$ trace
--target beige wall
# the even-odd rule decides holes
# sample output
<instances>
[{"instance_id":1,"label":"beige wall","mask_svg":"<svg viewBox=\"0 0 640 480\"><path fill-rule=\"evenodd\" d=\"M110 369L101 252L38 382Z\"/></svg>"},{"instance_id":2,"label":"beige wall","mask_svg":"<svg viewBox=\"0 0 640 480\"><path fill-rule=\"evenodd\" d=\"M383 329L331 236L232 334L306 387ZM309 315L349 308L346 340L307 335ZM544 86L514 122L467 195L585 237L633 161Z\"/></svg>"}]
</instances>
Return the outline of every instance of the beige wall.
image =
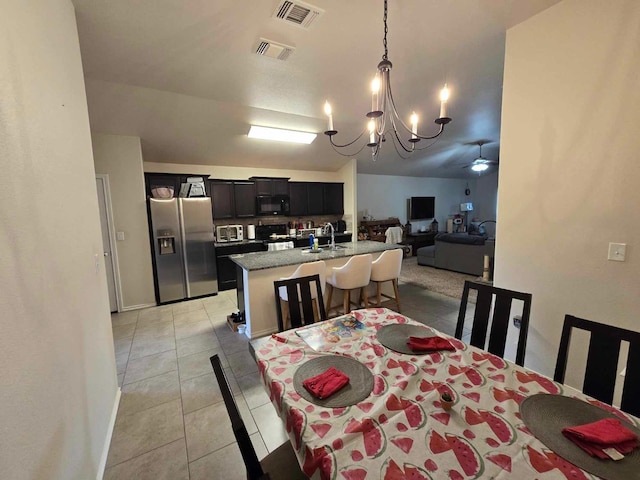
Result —
<instances>
[{"instance_id":1,"label":"beige wall","mask_svg":"<svg viewBox=\"0 0 640 480\"><path fill-rule=\"evenodd\" d=\"M347 231L354 232L353 240L357 240L357 162L355 159L351 159L343 168L338 171L340 177L337 181L344 183L344 213L343 218L346 223Z\"/></svg>"},{"instance_id":2,"label":"beige wall","mask_svg":"<svg viewBox=\"0 0 640 480\"><path fill-rule=\"evenodd\" d=\"M115 229L125 234L125 240L116 242L121 283L123 310L133 309L156 304L153 282L153 276L143 171L143 162L140 141L138 137L93 134L92 138L96 173L109 174L109 179Z\"/></svg>"},{"instance_id":3,"label":"beige wall","mask_svg":"<svg viewBox=\"0 0 640 480\"><path fill-rule=\"evenodd\" d=\"M106 280L103 260L98 205L81 60L73 7L69 0L34 1L12 0L2 2L0 21L0 159L3 181L0 191L0 300L2 331L0 338L0 476L4 479L95 479L99 473L118 390Z\"/></svg>"},{"instance_id":4,"label":"beige wall","mask_svg":"<svg viewBox=\"0 0 640 480\"><path fill-rule=\"evenodd\" d=\"M635 0L566 0L508 31L505 63L495 281L500 286L531 292L533 300L526 365L547 374L553 373L563 318L566 313L635 330L640 330L640 258L636 251L640 241L640 226L637 209L640 204L640 137L637 132L640 121L640 27L640 4ZM627 259L624 263L607 261L608 242L627 243ZM575 385L574 370L568 380Z\"/></svg>"},{"instance_id":5,"label":"beige wall","mask_svg":"<svg viewBox=\"0 0 640 480\"><path fill-rule=\"evenodd\" d=\"M357 174L357 204L359 221L366 212L376 219L384 219L397 216L404 225L407 221L408 213L408 200L413 196L435 196L435 212L440 231L444 231L446 227L446 220L450 214L460 214L460 203L467 202L473 202L476 209L483 200L476 192L476 180L472 180L395 176L363 174ZM428 228L432 220L412 221L412 230L416 233L421 227ZM465 196L465 189L468 182L471 190L471 196ZM470 215L469 220L474 217Z\"/></svg>"},{"instance_id":6,"label":"beige wall","mask_svg":"<svg viewBox=\"0 0 640 480\"><path fill-rule=\"evenodd\" d=\"M473 215L469 217L475 218L481 221L490 220L496 220L498 185L498 173L492 173L494 174L482 175L475 180L475 189L472 193L473 198L477 199L474 204L474 208ZM494 236L496 229L496 223L486 223L485 226L487 234Z\"/></svg>"}]
</instances>

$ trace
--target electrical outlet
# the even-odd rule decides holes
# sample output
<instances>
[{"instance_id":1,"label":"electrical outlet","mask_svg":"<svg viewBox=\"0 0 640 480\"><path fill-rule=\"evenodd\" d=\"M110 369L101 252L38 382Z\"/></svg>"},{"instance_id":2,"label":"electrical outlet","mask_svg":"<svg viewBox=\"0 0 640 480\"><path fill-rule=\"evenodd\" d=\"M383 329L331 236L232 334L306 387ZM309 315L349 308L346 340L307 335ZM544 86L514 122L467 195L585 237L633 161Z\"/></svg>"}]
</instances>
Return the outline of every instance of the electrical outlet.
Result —
<instances>
[{"instance_id":1,"label":"electrical outlet","mask_svg":"<svg viewBox=\"0 0 640 480\"><path fill-rule=\"evenodd\" d=\"M517 315L513 317L513 321L514 327L519 328L521 327L521 323L522 319L520 315Z\"/></svg>"}]
</instances>

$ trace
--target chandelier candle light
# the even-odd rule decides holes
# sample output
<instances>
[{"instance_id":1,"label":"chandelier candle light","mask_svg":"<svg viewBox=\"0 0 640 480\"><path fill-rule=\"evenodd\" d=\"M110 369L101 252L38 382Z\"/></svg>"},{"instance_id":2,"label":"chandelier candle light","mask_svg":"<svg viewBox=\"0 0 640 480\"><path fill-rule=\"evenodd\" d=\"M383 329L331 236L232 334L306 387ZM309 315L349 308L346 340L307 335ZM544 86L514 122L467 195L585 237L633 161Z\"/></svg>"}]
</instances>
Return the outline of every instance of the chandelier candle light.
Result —
<instances>
[{"instance_id":1,"label":"chandelier candle light","mask_svg":"<svg viewBox=\"0 0 640 480\"><path fill-rule=\"evenodd\" d=\"M390 75L392 64L388 58L387 33L388 33L387 20L388 13L387 0L384 0L384 37L383 41L384 51L381 62L377 65L377 73L371 85L372 96L371 111L366 114L369 121L365 130L356 138L352 141L342 145L335 143L333 138L338 132L334 127L331 105L326 101L323 109L328 118L328 128L324 133L328 136L332 147L341 155L352 157L358 154L365 146L371 147L373 161L377 159L381 143L386 141L386 134L392 134L393 143L398 154L403 158L407 158L403 152L410 154L416 149L421 150L432 145L432 143L422 148L416 148L416 143L422 140L432 140L440 136L444 130L444 126L452 121L447 115L447 104L449 97L449 92L446 83L440 94L440 113L435 122L439 127L438 132L430 136L425 136L418 134L418 116L414 111L410 117L410 129L399 116L395 105L391 88ZM367 129L369 133L369 141L360 148L356 153L343 154L339 149L352 146L362 137ZM403 140L398 128L404 129L404 133L410 135L409 139Z\"/></svg>"}]
</instances>

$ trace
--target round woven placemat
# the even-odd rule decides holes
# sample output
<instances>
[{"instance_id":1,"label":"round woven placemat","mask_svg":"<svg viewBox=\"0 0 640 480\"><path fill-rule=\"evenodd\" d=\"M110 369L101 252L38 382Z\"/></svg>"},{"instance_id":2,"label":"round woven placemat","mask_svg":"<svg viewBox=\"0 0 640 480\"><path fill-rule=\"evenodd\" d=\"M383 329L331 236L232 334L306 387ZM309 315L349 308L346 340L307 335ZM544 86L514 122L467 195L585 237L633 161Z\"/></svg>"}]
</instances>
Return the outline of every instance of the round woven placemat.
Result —
<instances>
[{"instance_id":1,"label":"round woven placemat","mask_svg":"<svg viewBox=\"0 0 640 480\"><path fill-rule=\"evenodd\" d=\"M299 395L308 401L320 406L332 408L344 407L354 405L368 397L373 389L374 381L371 371L363 364L351 358L335 355L326 355L309 360L301 365L294 374L293 381L294 388ZM328 398L320 399L314 396L304 388L302 382L307 379L323 372L330 367L334 367L349 376L349 383Z\"/></svg>"},{"instance_id":2,"label":"round woven placemat","mask_svg":"<svg viewBox=\"0 0 640 480\"><path fill-rule=\"evenodd\" d=\"M640 430L617 417L611 413L586 402L573 398L560 395L544 394L537 394L526 398L520 405L520 413L525 424L532 433L547 447L555 453L578 467L588 472L607 480L630 479L640 479L640 449L637 448L623 459L618 461L593 457L565 437L561 431L563 427L580 425L597 421L606 418L617 418L628 428L640 436Z\"/></svg>"},{"instance_id":3,"label":"round woven placemat","mask_svg":"<svg viewBox=\"0 0 640 480\"><path fill-rule=\"evenodd\" d=\"M425 327L415 325L401 324L394 324L381 327L376 334L377 339L383 346L400 353L415 355L427 354L433 352L423 351L414 351L407 345L407 341L410 336L425 337L431 337L436 336L433 332Z\"/></svg>"}]
</instances>

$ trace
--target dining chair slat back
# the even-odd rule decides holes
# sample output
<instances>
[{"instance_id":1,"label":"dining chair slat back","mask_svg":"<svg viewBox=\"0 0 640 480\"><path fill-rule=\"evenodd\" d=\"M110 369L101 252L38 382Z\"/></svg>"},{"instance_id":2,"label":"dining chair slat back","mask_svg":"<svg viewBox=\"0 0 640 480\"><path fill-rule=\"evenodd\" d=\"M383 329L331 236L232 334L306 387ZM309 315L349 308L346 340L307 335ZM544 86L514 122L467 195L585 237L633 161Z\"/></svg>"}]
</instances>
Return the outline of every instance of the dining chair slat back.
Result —
<instances>
[{"instance_id":1,"label":"dining chair slat back","mask_svg":"<svg viewBox=\"0 0 640 480\"><path fill-rule=\"evenodd\" d=\"M470 290L476 291L477 295L471 332L470 344L484 350L487 343L487 332L489 331L487 350L495 355L504 356L513 300L518 300L523 302L516 354L515 363L523 367L525 355L532 296L528 293L519 292L500 288L487 284L469 281L465 281L454 337L462 339ZM493 305L493 316L491 313Z\"/></svg>"},{"instance_id":2,"label":"dining chair slat back","mask_svg":"<svg viewBox=\"0 0 640 480\"><path fill-rule=\"evenodd\" d=\"M610 405L614 398L622 342L628 342L629 346L622 390L621 405L622 410L636 416L640 415L640 333L580 318L566 314L564 322L554 376L555 381L564 383L572 334L574 328L590 332L589 344L582 392Z\"/></svg>"},{"instance_id":3,"label":"dining chair slat back","mask_svg":"<svg viewBox=\"0 0 640 480\"><path fill-rule=\"evenodd\" d=\"M268 478L263 471L246 428L240 414L226 377L221 365L218 354L209 358L215 375L232 425L232 429L240 450L247 472L247 476L249 480L255 480Z\"/></svg>"},{"instance_id":4,"label":"dining chair slat back","mask_svg":"<svg viewBox=\"0 0 640 480\"><path fill-rule=\"evenodd\" d=\"M288 300L288 308L290 320L290 328L295 328L314 323L315 319L314 306L314 299L318 310L318 320L326 320L327 318L323 299L320 274L306 276L274 281L274 287L277 311L278 330L281 332L285 330L283 312L280 293L281 288L286 289ZM314 295L312 295L312 283L316 285Z\"/></svg>"}]
</instances>

